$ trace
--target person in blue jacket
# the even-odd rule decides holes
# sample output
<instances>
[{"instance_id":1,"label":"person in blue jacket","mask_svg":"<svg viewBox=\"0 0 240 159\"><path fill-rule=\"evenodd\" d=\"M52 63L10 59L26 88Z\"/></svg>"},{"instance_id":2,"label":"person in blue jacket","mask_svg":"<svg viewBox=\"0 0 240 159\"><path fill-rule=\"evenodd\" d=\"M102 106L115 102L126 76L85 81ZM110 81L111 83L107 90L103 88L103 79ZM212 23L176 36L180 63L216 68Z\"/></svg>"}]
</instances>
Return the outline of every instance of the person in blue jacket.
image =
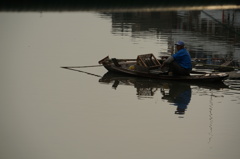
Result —
<instances>
[{"instance_id":1,"label":"person in blue jacket","mask_svg":"<svg viewBox=\"0 0 240 159\"><path fill-rule=\"evenodd\" d=\"M189 53L184 46L185 46L184 42L180 41L179 41L175 44L176 46L177 52L174 54L170 56L162 63L161 68L165 66L165 65L169 65L169 75L185 76L189 76L190 74L191 69L192 71L191 57Z\"/></svg>"}]
</instances>

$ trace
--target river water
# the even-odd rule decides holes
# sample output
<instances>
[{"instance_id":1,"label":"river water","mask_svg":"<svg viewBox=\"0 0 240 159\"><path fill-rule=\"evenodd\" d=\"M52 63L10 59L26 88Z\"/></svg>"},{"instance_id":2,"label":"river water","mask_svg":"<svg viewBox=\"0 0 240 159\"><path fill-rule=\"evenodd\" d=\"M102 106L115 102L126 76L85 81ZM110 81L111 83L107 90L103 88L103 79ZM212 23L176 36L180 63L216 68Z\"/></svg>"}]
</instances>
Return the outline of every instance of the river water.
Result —
<instances>
[{"instance_id":1,"label":"river water","mask_svg":"<svg viewBox=\"0 0 240 159\"><path fill-rule=\"evenodd\" d=\"M155 159L159 158L198 159L202 158L209 159L237 159L240 155L240 129L239 125L240 117L240 81L227 79L223 84L192 84L181 82L157 81L110 74L102 67L76 68L77 71L63 69L62 66L84 66L97 65L99 60L107 56L119 58L136 58L138 54L152 53L157 57L174 52L174 42L180 40L184 41L193 58L205 58L207 63L213 63L210 58L231 58L237 66L240 59L240 43L239 39L240 21L240 10L185 10L145 12L100 12L96 11L62 12L0 12L1 29L0 48L1 53L0 64L1 75L0 138L0 158L5 159L92 159L96 158L101 159Z\"/></svg>"}]
</instances>

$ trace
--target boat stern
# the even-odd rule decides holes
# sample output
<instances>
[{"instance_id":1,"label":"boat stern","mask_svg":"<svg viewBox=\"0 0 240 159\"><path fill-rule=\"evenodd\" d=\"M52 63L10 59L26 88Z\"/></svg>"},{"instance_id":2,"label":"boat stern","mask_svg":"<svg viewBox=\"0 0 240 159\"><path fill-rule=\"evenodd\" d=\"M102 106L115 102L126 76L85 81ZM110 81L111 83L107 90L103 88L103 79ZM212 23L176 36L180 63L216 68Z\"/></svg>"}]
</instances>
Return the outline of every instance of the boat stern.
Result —
<instances>
[{"instance_id":1,"label":"boat stern","mask_svg":"<svg viewBox=\"0 0 240 159\"><path fill-rule=\"evenodd\" d=\"M110 59L109 56L106 56L106 57L102 59L99 61L98 62L99 64L103 64L107 62L109 62Z\"/></svg>"}]
</instances>

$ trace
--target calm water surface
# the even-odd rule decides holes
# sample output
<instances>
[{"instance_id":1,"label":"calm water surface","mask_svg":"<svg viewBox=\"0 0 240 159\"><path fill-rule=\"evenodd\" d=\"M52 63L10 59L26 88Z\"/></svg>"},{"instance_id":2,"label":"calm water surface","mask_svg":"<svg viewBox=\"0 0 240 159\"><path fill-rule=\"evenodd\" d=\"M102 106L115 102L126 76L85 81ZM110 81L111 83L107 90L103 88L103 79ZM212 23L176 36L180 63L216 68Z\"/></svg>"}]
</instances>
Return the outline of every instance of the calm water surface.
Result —
<instances>
[{"instance_id":1,"label":"calm water surface","mask_svg":"<svg viewBox=\"0 0 240 159\"><path fill-rule=\"evenodd\" d=\"M193 58L232 58L238 64L240 57L240 43L239 39L240 21L240 10L205 10L200 11L143 12L114 13L96 12L23 12L17 13L1 12L0 43L1 100L0 113L1 138L0 158L5 159L80 159L144 159L171 158L186 159L237 159L240 155L240 129L239 125L240 99L240 82L236 80L227 80L222 84L194 84L151 80L110 74L102 67L95 67L79 69L81 72L62 69L61 66L77 66L96 65L99 60L106 56L121 58L136 58L138 54L152 53L156 56L167 55L174 52L173 43L179 40L184 40Z\"/></svg>"}]
</instances>

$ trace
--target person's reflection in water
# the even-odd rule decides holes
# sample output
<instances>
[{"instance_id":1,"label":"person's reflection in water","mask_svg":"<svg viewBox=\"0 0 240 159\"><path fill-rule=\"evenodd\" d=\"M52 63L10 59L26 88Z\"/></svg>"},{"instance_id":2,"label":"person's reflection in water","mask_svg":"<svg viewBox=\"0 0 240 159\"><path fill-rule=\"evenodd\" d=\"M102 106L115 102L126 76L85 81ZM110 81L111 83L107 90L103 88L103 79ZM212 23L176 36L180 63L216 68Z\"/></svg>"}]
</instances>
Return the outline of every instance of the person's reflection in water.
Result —
<instances>
[{"instance_id":1,"label":"person's reflection in water","mask_svg":"<svg viewBox=\"0 0 240 159\"><path fill-rule=\"evenodd\" d=\"M168 89L169 89L169 93L166 93L166 89L164 88L161 89L161 92L163 95L162 99L166 99L169 103L173 103L173 105L177 106L177 108L175 112L175 114L179 114L181 115L185 114L185 112L189 103L190 103L191 97L191 88L189 84L183 83L167 83Z\"/></svg>"}]
</instances>

